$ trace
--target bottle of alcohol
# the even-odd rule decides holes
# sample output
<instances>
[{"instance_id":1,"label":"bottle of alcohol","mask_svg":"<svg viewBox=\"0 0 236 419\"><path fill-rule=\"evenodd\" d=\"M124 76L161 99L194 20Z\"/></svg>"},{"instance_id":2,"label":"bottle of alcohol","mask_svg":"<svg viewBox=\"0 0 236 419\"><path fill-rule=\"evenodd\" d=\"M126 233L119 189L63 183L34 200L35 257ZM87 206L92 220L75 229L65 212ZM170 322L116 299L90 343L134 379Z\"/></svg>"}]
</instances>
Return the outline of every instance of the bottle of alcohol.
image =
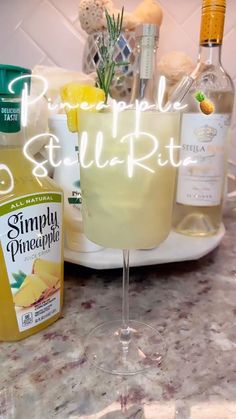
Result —
<instances>
[{"instance_id":1,"label":"bottle of alcohol","mask_svg":"<svg viewBox=\"0 0 236 419\"><path fill-rule=\"evenodd\" d=\"M192 85L185 99L186 109L182 116L180 141L181 145L180 158L190 157L197 163L193 165L179 168L176 190L176 201L173 218L173 226L178 232L189 235L200 236L213 235L218 231L221 221L227 162L227 151L229 139L229 130L234 98L234 89L232 81L223 68L221 62L221 51L223 36L226 4L226 0L203 0L199 60L192 79L185 84ZM182 89L182 96L186 94L186 89Z\"/></svg>"},{"instance_id":2,"label":"bottle of alcohol","mask_svg":"<svg viewBox=\"0 0 236 419\"><path fill-rule=\"evenodd\" d=\"M148 155L153 150L153 137L158 141L158 152L144 162L153 173L148 170L136 170L132 179L132 183L127 182L127 177L124 173L124 169L121 165L119 178L124 180L123 193L121 201L125 207L125 211L122 211L122 225L128 228L120 227L116 229L122 233L121 240L118 234L110 234L111 229L107 228L107 217L103 231L107 230L109 240L104 245L110 247L124 247L125 239L127 248L153 248L166 239L171 229L173 202L175 184L176 170L172 165L158 163L158 154L165 163L169 158L169 153L167 147L171 138L178 140L180 116L178 112L160 112L158 108L157 91L158 84L157 63L157 51L159 35L159 26L152 24L142 24L136 30L136 61L131 99L131 103L136 111L139 103L143 110L140 114L139 123L137 124L135 112L129 110L121 113L119 123L127 133L139 128L140 134L135 141L135 155L140 156ZM122 207L118 207L117 221L112 224L118 226ZM111 220L115 217L114 205ZM93 241L99 243L94 236ZM117 177L118 167L115 171ZM114 238L112 243L110 237ZM104 183L101 184L104 190ZM147 104L151 108L146 108ZM101 211L98 209L97 214ZM110 198L110 202L114 201Z\"/></svg>"},{"instance_id":3,"label":"bottle of alcohol","mask_svg":"<svg viewBox=\"0 0 236 419\"><path fill-rule=\"evenodd\" d=\"M137 27L136 32L136 58L134 78L133 83L131 97L131 104L135 104L135 100L144 101L148 102L150 104L155 104L156 100L155 94L156 88L156 79L157 53L159 34L159 26L154 24L142 24Z\"/></svg>"},{"instance_id":4,"label":"bottle of alcohol","mask_svg":"<svg viewBox=\"0 0 236 419\"><path fill-rule=\"evenodd\" d=\"M7 341L20 340L41 330L59 318L62 309L63 289L63 237L62 214L62 192L51 179L34 176L32 164L24 155L23 150L25 129L21 127L21 100L22 92L26 85L30 86L30 70L19 67L4 65L0 65L0 302L0 340Z\"/></svg>"}]
</instances>

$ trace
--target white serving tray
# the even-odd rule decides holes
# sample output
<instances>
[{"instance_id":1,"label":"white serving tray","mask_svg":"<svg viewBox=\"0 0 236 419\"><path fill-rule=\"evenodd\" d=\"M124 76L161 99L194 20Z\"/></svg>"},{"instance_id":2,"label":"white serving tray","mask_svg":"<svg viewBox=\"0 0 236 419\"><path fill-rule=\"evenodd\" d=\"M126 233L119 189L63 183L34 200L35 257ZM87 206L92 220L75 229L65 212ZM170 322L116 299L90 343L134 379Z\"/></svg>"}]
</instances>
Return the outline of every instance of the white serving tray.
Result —
<instances>
[{"instance_id":1,"label":"white serving tray","mask_svg":"<svg viewBox=\"0 0 236 419\"><path fill-rule=\"evenodd\" d=\"M130 253L130 266L143 266L191 260L196 260L204 256L216 248L220 243L225 233L224 225L222 224L217 235L209 237L196 238L178 234L172 231L166 241L162 243L159 247L151 250L132 250ZM91 268L96 269L112 269L122 267L122 254L120 250L114 249L104 249L96 252L86 253L75 252L65 248L65 261Z\"/></svg>"}]
</instances>

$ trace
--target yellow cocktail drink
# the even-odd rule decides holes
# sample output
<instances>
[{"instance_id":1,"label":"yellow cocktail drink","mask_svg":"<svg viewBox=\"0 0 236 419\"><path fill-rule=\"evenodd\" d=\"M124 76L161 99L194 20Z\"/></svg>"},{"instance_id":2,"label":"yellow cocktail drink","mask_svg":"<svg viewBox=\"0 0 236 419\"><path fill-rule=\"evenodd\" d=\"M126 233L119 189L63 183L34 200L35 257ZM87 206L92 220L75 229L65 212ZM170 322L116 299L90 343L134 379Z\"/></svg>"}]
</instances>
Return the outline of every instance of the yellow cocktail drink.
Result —
<instances>
[{"instance_id":1,"label":"yellow cocktail drink","mask_svg":"<svg viewBox=\"0 0 236 419\"><path fill-rule=\"evenodd\" d=\"M155 247L168 237L171 227L171 221L176 169L171 163L169 145L171 137L177 145L179 126L179 113L141 112L138 134L137 131L137 120L135 110L127 110L119 113L116 136L113 129L114 121L112 112L82 112L80 120L80 163L83 206L83 218L85 233L90 240L105 247L129 249Z\"/></svg>"}]
</instances>

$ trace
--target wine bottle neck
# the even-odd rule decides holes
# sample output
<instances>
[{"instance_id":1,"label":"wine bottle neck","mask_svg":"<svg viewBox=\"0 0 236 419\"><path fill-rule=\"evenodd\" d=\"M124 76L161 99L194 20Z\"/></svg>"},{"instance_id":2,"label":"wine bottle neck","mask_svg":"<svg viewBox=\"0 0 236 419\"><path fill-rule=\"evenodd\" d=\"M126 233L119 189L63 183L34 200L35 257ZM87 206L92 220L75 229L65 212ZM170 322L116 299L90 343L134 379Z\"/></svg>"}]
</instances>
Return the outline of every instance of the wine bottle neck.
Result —
<instances>
[{"instance_id":1,"label":"wine bottle neck","mask_svg":"<svg viewBox=\"0 0 236 419\"><path fill-rule=\"evenodd\" d=\"M225 18L226 4L226 0L203 0L202 7L201 27L200 34L200 48L199 53L198 62L202 63L206 65L221 65L221 47L223 40Z\"/></svg>"},{"instance_id":2,"label":"wine bottle neck","mask_svg":"<svg viewBox=\"0 0 236 419\"><path fill-rule=\"evenodd\" d=\"M204 64L205 66L209 66L214 65L212 66L217 66L221 65L221 52L222 48L221 45L215 45L209 46L211 45L203 46L200 45L199 51L198 62Z\"/></svg>"},{"instance_id":3,"label":"wine bottle neck","mask_svg":"<svg viewBox=\"0 0 236 419\"><path fill-rule=\"evenodd\" d=\"M190 75L184 76L171 94L168 103L171 104L178 102L182 103L190 90L194 83L206 68L210 66L221 67L221 53L224 29L226 0L202 0L202 13L200 37L200 45L197 65Z\"/></svg>"}]
</instances>

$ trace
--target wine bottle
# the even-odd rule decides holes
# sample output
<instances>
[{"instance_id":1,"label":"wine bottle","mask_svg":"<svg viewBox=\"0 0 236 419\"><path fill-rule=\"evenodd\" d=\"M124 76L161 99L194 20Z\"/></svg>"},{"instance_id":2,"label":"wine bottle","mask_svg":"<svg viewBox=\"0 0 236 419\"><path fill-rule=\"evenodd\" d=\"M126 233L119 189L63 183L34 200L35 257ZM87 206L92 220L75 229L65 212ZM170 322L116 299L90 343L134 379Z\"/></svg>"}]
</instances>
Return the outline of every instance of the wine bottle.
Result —
<instances>
[{"instance_id":1,"label":"wine bottle","mask_svg":"<svg viewBox=\"0 0 236 419\"><path fill-rule=\"evenodd\" d=\"M181 233L196 236L206 236L215 234L218 230L221 223L224 191L227 166L227 153L229 141L229 131L234 99L234 87L231 79L222 66L221 61L221 54L226 6L226 0L203 0L200 40L200 48L198 62L194 73L195 77L186 83L191 85L190 89L183 102L187 106L182 116L180 139L181 148L180 153L180 160L190 156L196 163L190 166L183 166L179 168L176 188L176 202L174 207L173 224L174 229Z\"/></svg>"}]
</instances>

